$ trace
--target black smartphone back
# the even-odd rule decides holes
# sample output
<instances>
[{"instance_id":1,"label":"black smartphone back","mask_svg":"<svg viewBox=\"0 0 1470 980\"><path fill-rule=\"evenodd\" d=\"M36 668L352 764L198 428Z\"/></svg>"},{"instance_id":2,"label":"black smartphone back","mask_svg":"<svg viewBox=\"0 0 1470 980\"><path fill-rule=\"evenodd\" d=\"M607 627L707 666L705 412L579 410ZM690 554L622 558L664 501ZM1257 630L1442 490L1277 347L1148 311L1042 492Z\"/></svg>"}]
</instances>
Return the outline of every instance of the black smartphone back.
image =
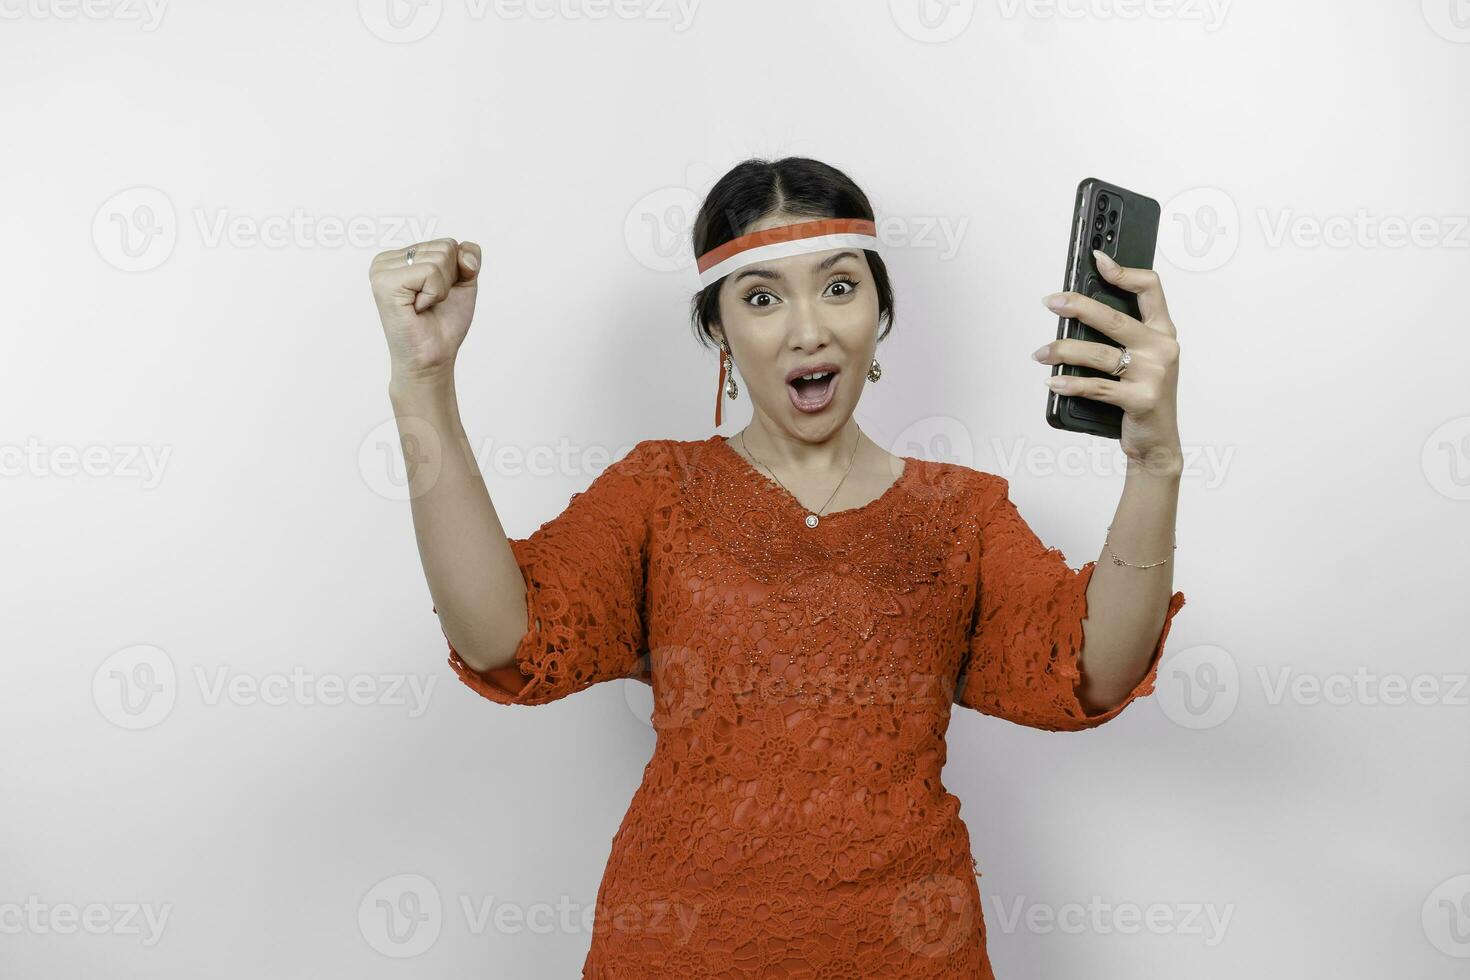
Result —
<instances>
[{"instance_id":1,"label":"black smartphone back","mask_svg":"<svg viewBox=\"0 0 1470 980\"><path fill-rule=\"evenodd\" d=\"M1095 178L1085 178L1078 186L1063 290L1081 293L1136 318L1141 318L1135 294L1109 284L1098 271L1092 249L1099 249L1125 267L1153 268L1161 206L1156 200ZM1056 428L1116 439L1121 435L1122 410L1116 406L1086 398L1049 392L1046 413L1048 423ZM1057 339L1076 338L1122 348L1119 342L1074 318L1059 317ZM1052 374L1111 378L1107 372L1070 364L1053 365Z\"/></svg>"}]
</instances>

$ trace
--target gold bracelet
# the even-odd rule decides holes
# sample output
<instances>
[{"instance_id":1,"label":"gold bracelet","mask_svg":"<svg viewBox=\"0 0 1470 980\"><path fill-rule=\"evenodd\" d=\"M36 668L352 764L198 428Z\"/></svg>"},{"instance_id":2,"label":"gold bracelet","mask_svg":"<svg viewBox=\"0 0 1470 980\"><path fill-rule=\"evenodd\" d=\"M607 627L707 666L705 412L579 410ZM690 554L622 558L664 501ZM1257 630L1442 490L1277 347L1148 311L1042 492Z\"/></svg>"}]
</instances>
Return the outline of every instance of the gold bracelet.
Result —
<instances>
[{"instance_id":1,"label":"gold bracelet","mask_svg":"<svg viewBox=\"0 0 1470 980\"><path fill-rule=\"evenodd\" d=\"M1125 565L1129 567L1142 568L1148 568L1163 564L1170 560L1170 558L1154 563L1139 565L1126 562L1121 559L1112 552L1108 541L1109 535L1105 535L1105 549L1111 557L1114 565ZM1175 534L1176 542L1172 547L1177 550L1177 528ZM1111 532L1111 524L1106 528Z\"/></svg>"}]
</instances>

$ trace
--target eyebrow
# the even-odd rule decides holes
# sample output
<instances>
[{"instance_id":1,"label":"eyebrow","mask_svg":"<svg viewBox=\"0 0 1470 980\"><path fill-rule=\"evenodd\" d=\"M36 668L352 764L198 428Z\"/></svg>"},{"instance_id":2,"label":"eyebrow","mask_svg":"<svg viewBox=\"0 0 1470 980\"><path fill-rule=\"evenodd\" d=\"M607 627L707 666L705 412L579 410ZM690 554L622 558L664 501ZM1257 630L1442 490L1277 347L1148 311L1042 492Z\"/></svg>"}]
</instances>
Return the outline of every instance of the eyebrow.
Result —
<instances>
[{"instance_id":1,"label":"eyebrow","mask_svg":"<svg viewBox=\"0 0 1470 980\"><path fill-rule=\"evenodd\" d=\"M737 283L747 277L756 277L769 280L779 280L783 278L780 273L764 268L756 267L740 271L731 282ZM845 250L828 257L817 265L813 271L819 273L831 267L844 258L856 258L860 257L858 252L851 250Z\"/></svg>"}]
</instances>

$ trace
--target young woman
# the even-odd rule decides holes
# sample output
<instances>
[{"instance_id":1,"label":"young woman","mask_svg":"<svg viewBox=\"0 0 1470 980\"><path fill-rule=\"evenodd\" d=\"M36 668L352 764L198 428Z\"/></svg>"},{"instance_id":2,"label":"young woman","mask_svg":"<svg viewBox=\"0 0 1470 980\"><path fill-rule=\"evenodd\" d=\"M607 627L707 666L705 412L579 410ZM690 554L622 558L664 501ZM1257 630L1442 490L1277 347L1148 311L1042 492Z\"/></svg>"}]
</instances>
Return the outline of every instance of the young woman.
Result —
<instances>
[{"instance_id":1,"label":"young woman","mask_svg":"<svg viewBox=\"0 0 1470 980\"><path fill-rule=\"evenodd\" d=\"M483 697L507 705L542 705L611 678L638 677L654 687L657 747L610 850L584 977L991 977L974 862L958 801L940 782L952 704L1049 731L1091 729L1151 690L1169 626L1185 597L1170 591L1180 452L1175 409L1177 344L1158 278L1150 271L1107 266L1108 280L1139 295L1142 322L1072 292L1049 302L1124 343L1132 358L1117 380L1068 378L1062 390L1120 405L1129 471L1102 555L1076 572L1037 538L1009 499L1006 479L956 464L892 456L863 433L852 415L867 382L880 377L874 348L892 326L893 298L886 267L862 231L874 220L867 197L844 173L814 160L746 161L721 178L701 207L693 237L704 284L692 302L699 338L721 346L720 398L739 396L730 366L744 379L754 418L734 439L645 439L527 539L508 540L469 450L456 405L453 366L474 310L481 250L447 238L377 255L370 274L392 356L391 397L405 435L411 435L412 512L427 580L456 674ZM1043 346L1035 358L1118 371L1118 350L1107 345L1064 339Z\"/></svg>"}]
</instances>

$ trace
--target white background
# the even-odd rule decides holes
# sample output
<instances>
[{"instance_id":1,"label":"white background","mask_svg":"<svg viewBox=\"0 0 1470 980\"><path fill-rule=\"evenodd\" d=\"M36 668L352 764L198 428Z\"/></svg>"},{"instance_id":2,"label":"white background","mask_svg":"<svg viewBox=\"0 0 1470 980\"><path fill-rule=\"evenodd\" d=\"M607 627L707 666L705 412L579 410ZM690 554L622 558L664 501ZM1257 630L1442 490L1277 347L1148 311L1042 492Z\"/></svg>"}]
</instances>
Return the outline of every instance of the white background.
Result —
<instances>
[{"instance_id":1,"label":"white background","mask_svg":"<svg viewBox=\"0 0 1470 980\"><path fill-rule=\"evenodd\" d=\"M1060 286L1074 186L1094 175L1158 197L1165 209L1158 261L1182 342L1180 420L1186 450L1174 585L1186 593L1155 695L1092 733L1051 734L957 711L945 776L972 831L997 975L1024 978L1463 977L1470 951L1465 565L1470 539L1470 401L1466 389L1470 18L1465 0L1395 3L1011 2L669 2L484 4L464 0L142 5L1 0L3 356L0 360L4 637L0 676L0 975L7 977L563 977L577 975L607 848L653 746L647 688L620 680L534 710L491 705L456 682L418 565L386 392L388 363L365 275L374 252L441 235L481 242L487 260L477 319L460 363L460 407L508 531L524 537L637 440L709 436L717 363L689 334L688 212L718 175L746 156L812 155L848 171L869 193L888 234L899 316L858 419L891 450L1002 472L1037 533L1078 565L1097 556L1123 481L1115 445L1049 429L1043 418L1047 369L1028 358L1056 329L1039 298ZM487 905L550 923L537 929L476 918ZM532 473L501 448L566 454ZM726 435L749 418L745 399L729 406ZM331 703L334 687L362 686L358 703ZM535 909L571 907L570 925Z\"/></svg>"}]
</instances>

